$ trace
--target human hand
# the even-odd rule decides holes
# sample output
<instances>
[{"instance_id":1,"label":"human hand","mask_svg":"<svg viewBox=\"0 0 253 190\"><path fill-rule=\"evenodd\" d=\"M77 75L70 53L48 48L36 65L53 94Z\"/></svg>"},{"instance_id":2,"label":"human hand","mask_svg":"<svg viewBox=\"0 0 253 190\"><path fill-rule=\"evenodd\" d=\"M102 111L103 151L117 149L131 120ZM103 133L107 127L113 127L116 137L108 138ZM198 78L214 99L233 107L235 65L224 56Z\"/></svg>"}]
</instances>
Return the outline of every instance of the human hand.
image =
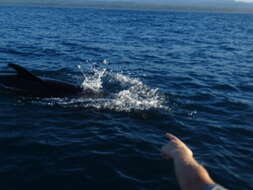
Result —
<instances>
[{"instance_id":1,"label":"human hand","mask_svg":"<svg viewBox=\"0 0 253 190\"><path fill-rule=\"evenodd\" d=\"M175 136L169 133L166 133L165 135L169 140L169 142L163 146L161 150L162 156L166 158L166 159L187 158L192 157L193 155L193 154L189 147L179 139Z\"/></svg>"}]
</instances>

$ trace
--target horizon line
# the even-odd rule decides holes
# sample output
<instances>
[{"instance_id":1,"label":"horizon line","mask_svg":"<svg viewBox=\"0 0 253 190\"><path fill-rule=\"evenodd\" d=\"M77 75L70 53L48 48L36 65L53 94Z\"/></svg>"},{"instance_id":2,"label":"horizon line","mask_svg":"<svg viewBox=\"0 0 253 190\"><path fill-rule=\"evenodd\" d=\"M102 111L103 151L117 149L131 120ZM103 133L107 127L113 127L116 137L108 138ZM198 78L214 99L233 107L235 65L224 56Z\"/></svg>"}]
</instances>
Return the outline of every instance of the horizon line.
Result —
<instances>
[{"instance_id":1,"label":"horizon line","mask_svg":"<svg viewBox=\"0 0 253 190\"><path fill-rule=\"evenodd\" d=\"M165 5L161 4L145 3L147 4L142 3L126 2L116 2L118 1L112 2L93 1L90 1L81 3L80 2L74 3L73 2L69 3L65 2L59 3L49 2L51 3L35 2L0 2L0 6L16 6L41 7L45 7L74 8L92 8L105 9L138 10L142 10L173 11L202 12L225 13L242 13L253 14L253 6L251 7L243 7L223 6L225 7L208 6L198 5L200 6L194 5L191 6L187 5L171 5L167 4Z\"/></svg>"}]
</instances>

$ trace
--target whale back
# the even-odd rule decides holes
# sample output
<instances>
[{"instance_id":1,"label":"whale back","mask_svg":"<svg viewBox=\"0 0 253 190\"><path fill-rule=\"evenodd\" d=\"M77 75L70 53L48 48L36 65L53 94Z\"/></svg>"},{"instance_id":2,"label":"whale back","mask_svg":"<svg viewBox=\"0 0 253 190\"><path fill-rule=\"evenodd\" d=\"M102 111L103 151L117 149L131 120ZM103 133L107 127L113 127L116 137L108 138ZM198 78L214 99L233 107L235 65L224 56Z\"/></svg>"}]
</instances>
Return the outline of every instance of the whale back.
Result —
<instances>
[{"instance_id":1,"label":"whale back","mask_svg":"<svg viewBox=\"0 0 253 190\"><path fill-rule=\"evenodd\" d=\"M62 97L73 96L82 94L83 90L81 87L65 82L49 79L40 78L34 75L30 72L24 68L18 65L14 64L7 64L16 71L16 75L0 75L0 87L1 87L14 90L17 93L19 93L26 96L43 97Z\"/></svg>"}]
</instances>

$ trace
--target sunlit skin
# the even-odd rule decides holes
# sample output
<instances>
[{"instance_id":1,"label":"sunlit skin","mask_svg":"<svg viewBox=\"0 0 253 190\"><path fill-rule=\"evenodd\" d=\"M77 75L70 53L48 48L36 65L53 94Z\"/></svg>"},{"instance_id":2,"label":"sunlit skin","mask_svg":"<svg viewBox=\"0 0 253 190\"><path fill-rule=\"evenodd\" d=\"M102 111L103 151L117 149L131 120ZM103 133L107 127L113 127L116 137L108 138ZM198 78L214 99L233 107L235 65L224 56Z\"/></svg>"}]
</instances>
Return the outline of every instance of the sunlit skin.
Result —
<instances>
[{"instance_id":1,"label":"sunlit skin","mask_svg":"<svg viewBox=\"0 0 253 190\"><path fill-rule=\"evenodd\" d=\"M164 134L168 138L169 142L162 147L161 152L164 158L169 159L173 159L176 175L180 186L182 190L202 190L205 186L210 184L214 184L214 182L210 177L206 169L202 166L194 159L193 154L189 147L185 144L179 139L175 136L169 133Z\"/></svg>"}]
</instances>

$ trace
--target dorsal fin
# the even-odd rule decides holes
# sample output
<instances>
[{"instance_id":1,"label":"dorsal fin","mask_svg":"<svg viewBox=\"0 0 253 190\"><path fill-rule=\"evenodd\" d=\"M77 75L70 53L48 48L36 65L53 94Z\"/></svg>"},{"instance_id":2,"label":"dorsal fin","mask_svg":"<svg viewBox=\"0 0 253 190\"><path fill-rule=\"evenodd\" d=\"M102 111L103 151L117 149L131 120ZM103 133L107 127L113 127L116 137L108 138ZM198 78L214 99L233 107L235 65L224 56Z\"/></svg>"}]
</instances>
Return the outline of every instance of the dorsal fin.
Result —
<instances>
[{"instance_id":1,"label":"dorsal fin","mask_svg":"<svg viewBox=\"0 0 253 190\"><path fill-rule=\"evenodd\" d=\"M35 76L24 68L18 65L14 64L9 64L7 65L16 70L18 76L19 76L24 79L29 80L37 81L39 82L43 82L41 79Z\"/></svg>"}]
</instances>

